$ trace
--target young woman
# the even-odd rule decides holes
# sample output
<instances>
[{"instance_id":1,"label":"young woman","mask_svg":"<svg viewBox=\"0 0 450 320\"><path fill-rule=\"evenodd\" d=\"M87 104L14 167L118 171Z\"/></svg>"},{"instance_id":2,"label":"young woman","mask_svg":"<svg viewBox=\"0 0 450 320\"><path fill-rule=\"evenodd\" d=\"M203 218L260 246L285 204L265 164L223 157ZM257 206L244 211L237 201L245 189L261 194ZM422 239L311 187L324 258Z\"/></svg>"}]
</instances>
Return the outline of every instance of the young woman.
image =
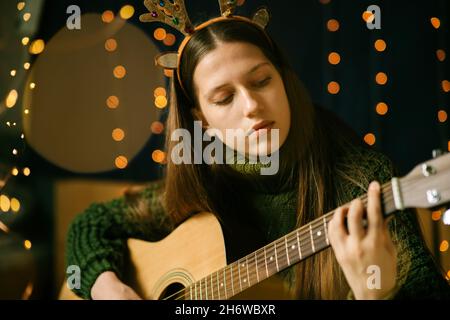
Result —
<instances>
[{"instance_id":1,"label":"young woman","mask_svg":"<svg viewBox=\"0 0 450 320\"><path fill-rule=\"evenodd\" d=\"M73 291L83 298L104 299L138 299L137 294L121 280L126 254L126 240L131 237L152 241L160 240L186 219L200 211L213 212L220 218L224 234L229 263L338 207L328 229L331 247L282 272L284 282L298 299L344 299L350 296L359 299L408 298L430 298L449 297L449 287L425 247L413 212L405 211L397 214L389 222L383 221L380 200L380 185L390 180L393 174L392 165L386 157L356 142L351 133L331 114L313 105L306 91L273 42L261 28L251 22L232 20L220 20L194 33L184 49L179 64L180 80L172 79L170 109L167 124L167 169L163 182L153 183L143 190L107 203L94 204L74 220L69 231L67 245L67 264L81 266L81 289ZM251 133L246 138L246 163L205 164L174 163L171 155L178 142L171 139L171 134L178 129L187 129L194 137L194 121L201 121L204 130L213 129L224 137L227 129L239 129ZM262 163L249 161L250 156L259 154L261 149L279 153L279 168L274 175L261 175ZM382 273L380 289L370 289L367 285L367 267L377 265ZM264 133L263 129L270 131L278 129L278 147L272 148L271 140L256 139ZM350 201L368 192L367 211L360 200ZM368 228L363 227L362 218L367 213ZM224 140L224 150L231 144Z\"/></svg>"}]
</instances>

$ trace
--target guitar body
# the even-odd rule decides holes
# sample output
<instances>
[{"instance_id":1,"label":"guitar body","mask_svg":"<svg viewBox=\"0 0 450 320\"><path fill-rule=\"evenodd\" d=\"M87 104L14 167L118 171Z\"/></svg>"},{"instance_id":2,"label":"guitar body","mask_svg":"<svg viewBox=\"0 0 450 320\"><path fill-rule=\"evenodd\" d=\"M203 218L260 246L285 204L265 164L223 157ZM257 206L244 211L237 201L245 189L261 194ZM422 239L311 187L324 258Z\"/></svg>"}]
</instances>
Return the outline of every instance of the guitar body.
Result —
<instances>
[{"instance_id":1,"label":"guitar body","mask_svg":"<svg viewBox=\"0 0 450 320\"><path fill-rule=\"evenodd\" d=\"M212 213L202 212L190 218L175 229L172 233L162 240L157 242L148 242L136 239L128 239L128 246L130 254L129 263L126 269L124 282L131 287L144 299L163 299L183 288L226 266L226 255L224 239L220 223ZM292 298L285 289L282 280L277 277L271 277L237 295L232 299L288 299ZM66 300L80 300L80 298L71 291L64 282L59 295L59 299Z\"/></svg>"},{"instance_id":2,"label":"guitar body","mask_svg":"<svg viewBox=\"0 0 450 320\"><path fill-rule=\"evenodd\" d=\"M184 287L189 285L213 272L226 266L226 256L224 240L220 224L213 214L204 212L192 217L182 224L163 240L152 243L134 239L129 239L128 244L130 251L130 266L128 270L127 282L143 299L162 299Z\"/></svg>"}]
</instances>

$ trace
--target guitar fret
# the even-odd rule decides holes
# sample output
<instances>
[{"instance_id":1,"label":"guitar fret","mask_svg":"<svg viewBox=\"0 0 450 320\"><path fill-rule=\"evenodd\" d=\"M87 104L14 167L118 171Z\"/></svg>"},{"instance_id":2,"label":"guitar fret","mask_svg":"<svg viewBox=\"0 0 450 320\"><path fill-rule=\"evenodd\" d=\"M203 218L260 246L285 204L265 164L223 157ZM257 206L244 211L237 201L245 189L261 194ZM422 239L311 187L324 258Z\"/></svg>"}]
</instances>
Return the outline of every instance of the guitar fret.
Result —
<instances>
[{"instance_id":1,"label":"guitar fret","mask_svg":"<svg viewBox=\"0 0 450 320\"><path fill-rule=\"evenodd\" d=\"M227 299L227 290L226 281L226 277L225 273L226 269L224 267L224 273L223 271L224 279L224 285L225 299Z\"/></svg>"},{"instance_id":2,"label":"guitar fret","mask_svg":"<svg viewBox=\"0 0 450 320\"><path fill-rule=\"evenodd\" d=\"M313 225L309 224L310 234L311 239L311 243L312 251L315 252L315 248L313 239L312 226Z\"/></svg>"},{"instance_id":3,"label":"guitar fret","mask_svg":"<svg viewBox=\"0 0 450 320\"><path fill-rule=\"evenodd\" d=\"M288 249L287 237L286 236L284 237L285 241L286 254L287 260L287 264L290 265L290 261Z\"/></svg>"},{"instance_id":4,"label":"guitar fret","mask_svg":"<svg viewBox=\"0 0 450 320\"><path fill-rule=\"evenodd\" d=\"M329 242L327 228L327 223L325 215L323 218L324 224L324 229L326 240L327 245L329 245Z\"/></svg>"},{"instance_id":5,"label":"guitar fret","mask_svg":"<svg viewBox=\"0 0 450 320\"><path fill-rule=\"evenodd\" d=\"M276 246L276 242L274 245L275 250L275 254L276 266L277 272L279 271L278 260L277 255L278 257Z\"/></svg>"},{"instance_id":6,"label":"guitar fret","mask_svg":"<svg viewBox=\"0 0 450 320\"><path fill-rule=\"evenodd\" d=\"M259 283L259 273L258 268L257 255L255 250L255 266L257 279L257 283Z\"/></svg>"},{"instance_id":7,"label":"guitar fret","mask_svg":"<svg viewBox=\"0 0 450 320\"><path fill-rule=\"evenodd\" d=\"M247 274L248 283L248 287L250 287L251 283L250 282L249 274L248 261L247 257L246 255L246 260Z\"/></svg>"},{"instance_id":8,"label":"guitar fret","mask_svg":"<svg viewBox=\"0 0 450 320\"><path fill-rule=\"evenodd\" d=\"M211 290L212 300L214 300L214 294L213 283L212 276L213 276L211 273L210 277L211 283Z\"/></svg>"},{"instance_id":9,"label":"guitar fret","mask_svg":"<svg viewBox=\"0 0 450 320\"><path fill-rule=\"evenodd\" d=\"M235 294L234 288L234 284L233 271L232 272L233 268L233 264L232 264L230 269L231 271L231 283L233 295Z\"/></svg>"},{"instance_id":10,"label":"guitar fret","mask_svg":"<svg viewBox=\"0 0 450 320\"><path fill-rule=\"evenodd\" d=\"M298 229L297 230L296 232L297 244L299 255L300 260L302 259L302 255L300 241Z\"/></svg>"},{"instance_id":11,"label":"guitar fret","mask_svg":"<svg viewBox=\"0 0 450 320\"><path fill-rule=\"evenodd\" d=\"M264 257L266 272L266 278L270 277L269 276L267 262L266 252L266 248L264 246Z\"/></svg>"},{"instance_id":12,"label":"guitar fret","mask_svg":"<svg viewBox=\"0 0 450 320\"><path fill-rule=\"evenodd\" d=\"M240 265L239 261L237 261L238 267L239 282L240 286L240 291L242 292L243 289L242 288L241 276L240 269Z\"/></svg>"},{"instance_id":13,"label":"guitar fret","mask_svg":"<svg viewBox=\"0 0 450 320\"><path fill-rule=\"evenodd\" d=\"M216 272L216 278L218 290L218 294L219 300L221 299L220 296L220 290L219 281L218 272Z\"/></svg>"}]
</instances>

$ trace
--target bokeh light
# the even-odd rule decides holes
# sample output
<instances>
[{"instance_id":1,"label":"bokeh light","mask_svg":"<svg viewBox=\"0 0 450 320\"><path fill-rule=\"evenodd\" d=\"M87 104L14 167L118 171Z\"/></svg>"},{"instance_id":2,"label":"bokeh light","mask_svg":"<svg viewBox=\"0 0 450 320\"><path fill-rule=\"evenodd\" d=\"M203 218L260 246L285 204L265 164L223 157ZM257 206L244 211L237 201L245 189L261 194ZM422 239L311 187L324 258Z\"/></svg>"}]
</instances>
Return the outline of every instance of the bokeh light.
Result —
<instances>
[{"instance_id":1,"label":"bokeh light","mask_svg":"<svg viewBox=\"0 0 450 320\"><path fill-rule=\"evenodd\" d=\"M364 141L369 145L374 145L376 141L376 138L374 134L372 133L367 133L364 137Z\"/></svg>"}]
</instances>

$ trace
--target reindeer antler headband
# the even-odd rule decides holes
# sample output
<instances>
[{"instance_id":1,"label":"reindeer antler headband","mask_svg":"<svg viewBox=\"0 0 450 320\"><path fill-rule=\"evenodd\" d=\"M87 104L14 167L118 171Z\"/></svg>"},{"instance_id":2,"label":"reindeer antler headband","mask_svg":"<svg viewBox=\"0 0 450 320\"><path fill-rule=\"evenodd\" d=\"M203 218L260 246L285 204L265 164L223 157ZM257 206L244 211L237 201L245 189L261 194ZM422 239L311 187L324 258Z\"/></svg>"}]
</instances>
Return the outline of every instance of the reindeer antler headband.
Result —
<instances>
[{"instance_id":1,"label":"reindeer antler headband","mask_svg":"<svg viewBox=\"0 0 450 320\"><path fill-rule=\"evenodd\" d=\"M182 89L186 93L185 89L181 80L179 66L182 53L186 45L189 41L194 33L214 23L225 20L231 20L242 21L259 26L263 31L266 26L270 18L268 10L265 8L258 9L251 19L241 16L233 16L237 4L237 0L219 0L221 16L209 20L195 27L191 23L185 7L184 0L144 0L144 4L150 12L140 15L140 22L162 22L180 31L185 37L180 46L177 52L167 52L159 54L155 59L156 64L166 69L176 70L177 79Z\"/></svg>"}]
</instances>

